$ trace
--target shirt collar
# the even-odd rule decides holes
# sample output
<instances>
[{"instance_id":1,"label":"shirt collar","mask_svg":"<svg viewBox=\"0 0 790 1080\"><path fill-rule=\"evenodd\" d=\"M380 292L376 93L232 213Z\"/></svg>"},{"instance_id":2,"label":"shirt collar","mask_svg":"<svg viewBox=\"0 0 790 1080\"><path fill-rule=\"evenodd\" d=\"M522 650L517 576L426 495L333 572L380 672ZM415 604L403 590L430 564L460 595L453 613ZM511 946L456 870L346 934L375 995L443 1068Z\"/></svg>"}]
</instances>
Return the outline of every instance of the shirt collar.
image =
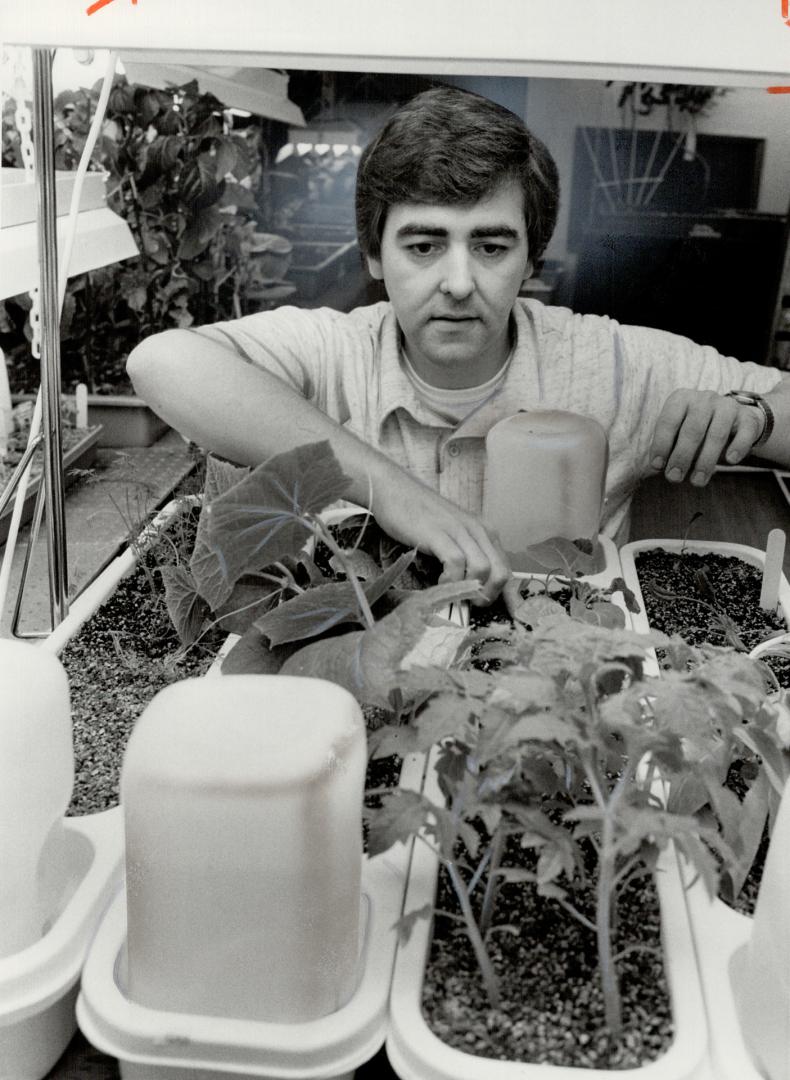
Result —
<instances>
[{"instance_id":1,"label":"shirt collar","mask_svg":"<svg viewBox=\"0 0 790 1080\"><path fill-rule=\"evenodd\" d=\"M394 312L391 307L385 316L382 327L382 342L380 360L380 380L381 400L384 404L379 423L380 432L389 416L400 408L404 409L418 422L432 427L453 429L449 438L462 437L484 437L492 425L504 417L540 404L543 394L542 381L536 357L534 328L527 307L517 300L513 310L515 339L513 355L503 382L490 398L479 406L457 427L430 410L419 398L403 367L401 359L400 330Z\"/></svg>"}]
</instances>

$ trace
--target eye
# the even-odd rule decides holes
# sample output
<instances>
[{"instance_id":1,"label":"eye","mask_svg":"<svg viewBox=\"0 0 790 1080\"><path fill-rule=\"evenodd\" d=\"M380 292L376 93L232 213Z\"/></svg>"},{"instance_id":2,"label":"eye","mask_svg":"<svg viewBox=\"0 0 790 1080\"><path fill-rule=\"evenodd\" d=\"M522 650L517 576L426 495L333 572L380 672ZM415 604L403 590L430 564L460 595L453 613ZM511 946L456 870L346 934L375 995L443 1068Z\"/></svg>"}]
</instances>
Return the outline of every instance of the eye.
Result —
<instances>
[{"instance_id":1,"label":"eye","mask_svg":"<svg viewBox=\"0 0 790 1080\"><path fill-rule=\"evenodd\" d=\"M507 246L498 243L488 242L479 245L477 249L479 253L488 259L496 258L501 256L509 250Z\"/></svg>"},{"instance_id":2,"label":"eye","mask_svg":"<svg viewBox=\"0 0 790 1080\"><path fill-rule=\"evenodd\" d=\"M439 249L439 245L432 241L425 240L423 241L418 241L408 245L407 250L412 254L419 257L426 257L432 255Z\"/></svg>"}]
</instances>

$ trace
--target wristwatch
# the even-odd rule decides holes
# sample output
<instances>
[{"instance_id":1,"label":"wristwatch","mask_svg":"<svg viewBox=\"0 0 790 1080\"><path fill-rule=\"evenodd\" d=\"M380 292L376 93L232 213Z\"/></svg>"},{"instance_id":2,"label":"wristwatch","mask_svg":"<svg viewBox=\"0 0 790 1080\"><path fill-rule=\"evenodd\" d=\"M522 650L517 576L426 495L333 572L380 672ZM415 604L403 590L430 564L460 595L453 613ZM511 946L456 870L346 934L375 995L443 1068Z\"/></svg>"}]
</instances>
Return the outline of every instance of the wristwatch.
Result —
<instances>
[{"instance_id":1,"label":"wristwatch","mask_svg":"<svg viewBox=\"0 0 790 1080\"><path fill-rule=\"evenodd\" d=\"M745 390L735 390L723 395L732 398L740 404L760 409L764 417L765 422L761 434L753 444L751 449L756 449L765 443L770 437L773 431L775 423L775 417L772 409L765 397L758 393Z\"/></svg>"}]
</instances>

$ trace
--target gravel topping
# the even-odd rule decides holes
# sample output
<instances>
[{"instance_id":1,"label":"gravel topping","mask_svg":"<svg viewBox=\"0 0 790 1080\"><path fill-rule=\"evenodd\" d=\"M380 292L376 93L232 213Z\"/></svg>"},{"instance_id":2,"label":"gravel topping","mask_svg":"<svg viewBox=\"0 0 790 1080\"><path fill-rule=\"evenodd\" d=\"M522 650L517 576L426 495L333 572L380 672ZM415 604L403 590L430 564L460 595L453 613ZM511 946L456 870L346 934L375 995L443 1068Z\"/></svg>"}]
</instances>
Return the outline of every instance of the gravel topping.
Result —
<instances>
[{"instance_id":1,"label":"gravel topping","mask_svg":"<svg viewBox=\"0 0 790 1080\"><path fill-rule=\"evenodd\" d=\"M577 1067L621 1069L638 1067L656 1059L669 1047L674 1031L660 945L660 920L657 896L652 879L645 885L634 884L624 889L618 910L616 947L637 946L617 963L623 1002L624 1031L618 1041L611 1040L605 1027L603 999L599 982L595 936L550 901L540 898L533 887L505 886L497 906L496 925L511 924L516 932L496 931L490 939L490 953L500 980L502 1007L490 1008L466 933L455 920L438 915L423 992L423 1012L430 1029L451 1047L486 1058ZM437 909L450 912L458 910L445 874L441 873ZM593 907L575 901L590 918Z\"/></svg>"}]
</instances>

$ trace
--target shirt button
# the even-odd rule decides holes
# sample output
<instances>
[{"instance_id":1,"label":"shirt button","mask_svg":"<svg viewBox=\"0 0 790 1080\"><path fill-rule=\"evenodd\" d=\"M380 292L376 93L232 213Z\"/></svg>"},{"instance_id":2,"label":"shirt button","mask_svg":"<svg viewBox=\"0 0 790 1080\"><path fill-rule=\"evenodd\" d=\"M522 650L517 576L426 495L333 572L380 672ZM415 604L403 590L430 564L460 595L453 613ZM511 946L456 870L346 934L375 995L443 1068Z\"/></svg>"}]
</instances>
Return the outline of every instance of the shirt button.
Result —
<instances>
[{"instance_id":1,"label":"shirt button","mask_svg":"<svg viewBox=\"0 0 790 1080\"><path fill-rule=\"evenodd\" d=\"M458 444L454 442L451 442L448 448L448 452L451 456L456 457L460 454L460 448Z\"/></svg>"}]
</instances>

